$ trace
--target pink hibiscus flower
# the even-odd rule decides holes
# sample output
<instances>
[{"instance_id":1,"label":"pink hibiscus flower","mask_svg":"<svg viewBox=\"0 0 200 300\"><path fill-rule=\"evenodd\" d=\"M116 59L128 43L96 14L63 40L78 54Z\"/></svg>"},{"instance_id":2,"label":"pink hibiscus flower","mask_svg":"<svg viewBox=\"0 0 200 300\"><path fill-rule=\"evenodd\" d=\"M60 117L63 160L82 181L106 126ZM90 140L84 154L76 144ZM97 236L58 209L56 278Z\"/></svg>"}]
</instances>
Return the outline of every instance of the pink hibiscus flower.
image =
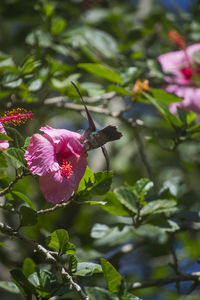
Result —
<instances>
[{"instance_id":1,"label":"pink hibiscus flower","mask_svg":"<svg viewBox=\"0 0 200 300\"><path fill-rule=\"evenodd\" d=\"M76 190L81 179L84 174L87 164L87 155L85 147L80 141L81 135L77 133L63 129L54 129L49 126L47 126L40 129L45 134L34 134L31 138L30 143L25 154L25 158L28 163L28 167L32 173L32 174L40 176L40 187L47 201L54 203L57 203L68 200L72 194L74 190Z\"/></svg>"},{"instance_id":2,"label":"pink hibiscus flower","mask_svg":"<svg viewBox=\"0 0 200 300\"><path fill-rule=\"evenodd\" d=\"M183 101L176 103L170 104L170 111L175 114L177 106L183 109L187 110L192 111L198 114L200 113L200 88L195 88L195 83L192 78L195 75L200 75L200 66L195 65L193 56L195 52L200 51L200 44L195 44L188 47L184 50L176 51L167 53L159 56L158 59L161 65L163 72L168 73L172 73L173 77L166 76L165 79L168 84L165 89L169 92L176 94L178 96L183 98Z\"/></svg>"},{"instance_id":3,"label":"pink hibiscus flower","mask_svg":"<svg viewBox=\"0 0 200 300\"><path fill-rule=\"evenodd\" d=\"M5 140L0 140L0 149L4 150L8 148L9 146L9 142ZM4 134L6 134L6 132L2 124L1 123L0 121L0 132Z\"/></svg>"}]
</instances>

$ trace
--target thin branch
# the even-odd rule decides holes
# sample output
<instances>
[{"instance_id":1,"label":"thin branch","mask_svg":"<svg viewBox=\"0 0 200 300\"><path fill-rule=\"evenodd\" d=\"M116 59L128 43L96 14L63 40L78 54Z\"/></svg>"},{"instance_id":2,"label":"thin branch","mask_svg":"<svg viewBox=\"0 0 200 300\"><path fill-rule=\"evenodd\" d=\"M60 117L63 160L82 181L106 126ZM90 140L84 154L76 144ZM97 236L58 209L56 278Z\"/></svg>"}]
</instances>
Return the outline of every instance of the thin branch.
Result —
<instances>
[{"instance_id":1,"label":"thin branch","mask_svg":"<svg viewBox=\"0 0 200 300\"><path fill-rule=\"evenodd\" d=\"M148 160L145 152L143 143L139 133L138 130L136 122L132 119L127 119L129 120L122 119L128 123L134 129L134 133L137 144L141 159L145 167L149 177L154 184L154 190L156 194L155 179L152 171Z\"/></svg>"},{"instance_id":2,"label":"thin branch","mask_svg":"<svg viewBox=\"0 0 200 300\"><path fill-rule=\"evenodd\" d=\"M94 103L100 100L109 100L113 98L116 94L115 92L108 92L103 95L99 96L89 97L84 96L84 101L87 103ZM45 99L44 103L47 104L58 104L58 102L62 102L63 103L70 100L69 98L61 96L55 96L57 97L53 97Z\"/></svg>"},{"instance_id":3,"label":"thin branch","mask_svg":"<svg viewBox=\"0 0 200 300\"><path fill-rule=\"evenodd\" d=\"M4 204L0 204L0 208L13 213L19 214L19 210L18 212L12 205L5 203Z\"/></svg>"},{"instance_id":4,"label":"thin branch","mask_svg":"<svg viewBox=\"0 0 200 300\"><path fill-rule=\"evenodd\" d=\"M131 290L135 290L140 289L152 287L158 287L166 285L172 283L180 282L185 281L195 281L200 282L200 272L192 272L194 273L186 274L177 275L173 277L172 277L156 279L152 280L148 280L140 282L136 282L130 285L128 288L129 292Z\"/></svg>"},{"instance_id":5,"label":"thin branch","mask_svg":"<svg viewBox=\"0 0 200 300\"><path fill-rule=\"evenodd\" d=\"M72 199L71 199L66 202L61 203L57 204L54 206L50 208L45 209L37 211L36 210L37 215L42 215L53 212L59 209L65 208L67 206L71 203Z\"/></svg>"},{"instance_id":6,"label":"thin branch","mask_svg":"<svg viewBox=\"0 0 200 300\"><path fill-rule=\"evenodd\" d=\"M4 190L0 191L0 196L2 196L9 192L10 192L11 189L16 182L24 176L25 176L25 172L24 170L19 174L17 175L15 179L11 182L10 183Z\"/></svg>"},{"instance_id":7,"label":"thin branch","mask_svg":"<svg viewBox=\"0 0 200 300\"><path fill-rule=\"evenodd\" d=\"M173 233L169 240L170 244L170 249L173 261L171 264L169 264L173 269L175 273L177 276L181 274L179 270L178 261L178 260L175 249L173 244L174 240L174 236ZM181 291L180 288L180 284L177 280L176 284L176 288L178 293L182 292Z\"/></svg>"},{"instance_id":8,"label":"thin branch","mask_svg":"<svg viewBox=\"0 0 200 300\"><path fill-rule=\"evenodd\" d=\"M75 289L80 296L82 300L89 300L89 298L85 293L81 287L75 282L70 274L65 270L63 266L61 267L57 261L51 253L51 251L49 251L44 247L35 241L25 236L4 223L0 223L0 232L1 232L15 238L19 239L32 246L37 253L42 253L45 258L45 260L54 265L57 269L61 271L61 273L66 280L69 281L73 289Z\"/></svg>"},{"instance_id":9,"label":"thin branch","mask_svg":"<svg viewBox=\"0 0 200 300\"><path fill-rule=\"evenodd\" d=\"M192 293L196 288L199 283L197 280L195 280L187 291L186 294L188 295Z\"/></svg>"},{"instance_id":10,"label":"thin branch","mask_svg":"<svg viewBox=\"0 0 200 300\"><path fill-rule=\"evenodd\" d=\"M84 111L84 106L80 104L71 103L59 102L53 104L50 102L48 102L45 100L44 104L50 106L55 107L61 107L69 110L80 111ZM100 107L88 105L87 107L89 111L93 112L107 115L111 115L110 111L107 109Z\"/></svg>"}]
</instances>

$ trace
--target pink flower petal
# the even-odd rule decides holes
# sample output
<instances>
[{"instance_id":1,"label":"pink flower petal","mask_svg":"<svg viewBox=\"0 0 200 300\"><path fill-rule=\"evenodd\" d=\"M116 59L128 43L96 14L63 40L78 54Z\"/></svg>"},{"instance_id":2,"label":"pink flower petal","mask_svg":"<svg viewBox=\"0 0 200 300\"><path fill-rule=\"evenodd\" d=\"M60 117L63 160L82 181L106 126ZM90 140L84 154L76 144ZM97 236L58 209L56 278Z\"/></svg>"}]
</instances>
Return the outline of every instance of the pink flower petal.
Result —
<instances>
[{"instance_id":1,"label":"pink flower petal","mask_svg":"<svg viewBox=\"0 0 200 300\"><path fill-rule=\"evenodd\" d=\"M193 54L198 51L200 51L200 43L189 46L186 50L175 51L165 54L159 56L158 59L164 72L171 73L173 77L166 76L165 80L168 84L165 89L169 92L176 94L178 96L183 98L183 101L176 103L172 103L170 106L170 111L175 114L177 106L182 108L186 110L190 110L196 113L200 114L200 89L195 87L195 85L192 79L193 70L190 64L194 62ZM198 75L198 69L196 65L193 66Z\"/></svg>"},{"instance_id":2,"label":"pink flower petal","mask_svg":"<svg viewBox=\"0 0 200 300\"><path fill-rule=\"evenodd\" d=\"M195 60L193 58L193 54L198 51L200 51L200 43L198 43L193 45L192 45L188 47L187 46L186 52L187 50L187 55L193 60L191 61Z\"/></svg>"},{"instance_id":3,"label":"pink flower petal","mask_svg":"<svg viewBox=\"0 0 200 300\"><path fill-rule=\"evenodd\" d=\"M62 202L69 199L72 194L74 190L73 186L72 185L67 178L62 178L60 174L60 171L55 172L57 173L52 173L52 172L46 175L40 177L39 182L40 180L40 186L41 190L45 197L45 198L48 202L57 203Z\"/></svg>"},{"instance_id":4,"label":"pink flower petal","mask_svg":"<svg viewBox=\"0 0 200 300\"><path fill-rule=\"evenodd\" d=\"M54 129L48 126L41 128L44 133L43 135L38 134L34 134L31 139L30 143L26 152L25 157L28 162L28 167L32 173L40 175L40 187L47 201L54 203L57 203L68 200L72 194L78 187L80 181L85 171L87 164L87 153L84 145L80 141L81 134L62 129ZM68 170L68 166L70 166L69 172Z\"/></svg>"},{"instance_id":5,"label":"pink flower petal","mask_svg":"<svg viewBox=\"0 0 200 300\"><path fill-rule=\"evenodd\" d=\"M76 141L80 140L81 136L80 134L75 132L64 129L56 129L49 127L51 126L45 126L47 127L42 127L40 130L42 131L51 138L53 142L56 146L56 153L58 153L64 151L69 140L69 139L76 140ZM84 146L82 145L81 147L83 148Z\"/></svg>"},{"instance_id":6,"label":"pink flower petal","mask_svg":"<svg viewBox=\"0 0 200 300\"><path fill-rule=\"evenodd\" d=\"M5 150L9 147L9 142L5 140L0 140L0 149ZM0 122L0 132L4 134L6 134L6 132L2 124Z\"/></svg>"},{"instance_id":7,"label":"pink flower petal","mask_svg":"<svg viewBox=\"0 0 200 300\"><path fill-rule=\"evenodd\" d=\"M50 172L56 171L59 169L59 165L56 159L56 156L54 147L52 143L43 136L39 134L34 134L31 138L30 143L25 153L25 159L27 160L30 171L35 175L41 175L39 176L45 175Z\"/></svg>"},{"instance_id":8,"label":"pink flower petal","mask_svg":"<svg viewBox=\"0 0 200 300\"><path fill-rule=\"evenodd\" d=\"M175 86L173 86L174 90L173 92L178 96L180 97L184 97L184 100L180 102L171 104L170 106L170 110L172 113L176 113L176 110L177 106L183 109L190 111L192 111L198 114L200 113L200 89L195 88L191 87L184 87L176 86L176 88L175 90ZM170 88L170 86L169 85L168 88L168 92Z\"/></svg>"},{"instance_id":9,"label":"pink flower petal","mask_svg":"<svg viewBox=\"0 0 200 300\"><path fill-rule=\"evenodd\" d=\"M177 69L178 68L184 63L185 59L185 54L183 50L179 50L181 51L168 52L170 53L163 54L158 57L158 60L161 65L163 72L168 73L174 73Z\"/></svg>"},{"instance_id":10,"label":"pink flower petal","mask_svg":"<svg viewBox=\"0 0 200 300\"><path fill-rule=\"evenodd\" d=\"M160 62L163 72L168 73L173 73L175 72L183 66L188 63L187 59L189 59L190 63L194 61L193 54L198 51L200 51L200 44L196 44L189 46L186 50L186 54L184 50L170 52L165 54L163 54L158 57L158 61Z\"/></svg>"},{"instance_id":11,"label":"pink flower petal","mask_svg":"<svg viewBox=\"0 0 200 300\"><path fill-rule=\"evenodd\" d=\"M48 202L57 203L69 200L70 196L72 195L73 191L77 189L80 181L82 177L83 176L87 165L86 156L82 157L80 157L77 161L77 159L73 157L69 160L72 164L74 174L68 179L69 178L63 178L61 175L60 171L58 171L54 173L52 172L44 176L40 176L40 187L45 197Z\"/></svg>"}]
</instances>

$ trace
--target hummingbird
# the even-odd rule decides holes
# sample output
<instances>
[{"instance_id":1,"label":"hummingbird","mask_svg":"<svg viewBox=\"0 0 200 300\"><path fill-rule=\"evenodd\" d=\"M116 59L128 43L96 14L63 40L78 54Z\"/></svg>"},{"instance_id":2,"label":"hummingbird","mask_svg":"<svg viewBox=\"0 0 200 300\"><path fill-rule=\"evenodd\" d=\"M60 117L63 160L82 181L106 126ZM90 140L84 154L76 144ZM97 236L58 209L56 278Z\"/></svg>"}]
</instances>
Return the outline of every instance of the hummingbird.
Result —
<instances>
[{"instance_id":1,"label":"hummingbird","mask_svg":"<svg viewBox=\"0 0 200 300\"><path fill-rule=\"evenodd\" d=\"M109 125L104 128L100 130L97 130L95 124L83 98L78 88L75 83L71 81L71 82L79 96L82 102L87 116L88 122L88 127L85 131L81 138L81 141L85 146L88 151L94 149L101 147L104 156L106 161L107 171L109 171L109 158L108 153L105 147L105 143L120 139L122 137L122 133L118 131L116 126L110 125Z\"/></svg>"}]
</instances>

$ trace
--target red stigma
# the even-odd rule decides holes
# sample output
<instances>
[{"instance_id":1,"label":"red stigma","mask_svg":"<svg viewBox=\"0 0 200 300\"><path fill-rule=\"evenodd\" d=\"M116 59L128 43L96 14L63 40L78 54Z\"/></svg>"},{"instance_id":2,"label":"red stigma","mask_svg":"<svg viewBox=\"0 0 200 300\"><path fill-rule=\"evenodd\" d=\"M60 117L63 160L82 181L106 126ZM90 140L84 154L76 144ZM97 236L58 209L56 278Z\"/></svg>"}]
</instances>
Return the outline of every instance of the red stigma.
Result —
<instances>
[{"instance_id":1,"label":"red stigma","mask_svg":"<svg viewBox=\"0 0 200 300\"><path fill-rule=\"evenodd\" d=\"M61 171L61 176L64 177L68 178L69 179L73 174L74 173L72 168L72 164L69 162L63 159L61 164L60 167L61 165L60 173Z\"/></svg>"},{"instance_id":2,"label":"red stigma","mask_svg":"<svg viewBox=\"0 0 200 300\"><path fill-rule=\"evenodd\" d=\"M3 124L7 124L5 125L11 124L15 126L17 126L25 123L28 119L32 120L32 117L33 115L31 111L29 112L25 109L21 108L17 108L10 111L5 112L5 114L0 118L0 122Z\"/></svg>"},{"instance_id":3,"label":"red stigma","mask_svg":"<svg viewBox=\"0 0 200 300\"><path fill-rule=\"evenodd\" d=\"M176 43L181 49L185 49L187 45L186 44L185 40L184 39L180 34L178 31L174 30L170 30L168 33L168 34L172 41Z\"/></svg>"},{"instance_id":4,"label":"red stigma","mask_svg":"<svg viewBox=\"0 0 200 300\"><path fill-rule=\"evenodd\" d=\"M181 73L184 75L185 79L189 79L192 78L193 75L192 71L190 67L186 67L182 69L181 68Z\"/></svg>"}]
</instances>

